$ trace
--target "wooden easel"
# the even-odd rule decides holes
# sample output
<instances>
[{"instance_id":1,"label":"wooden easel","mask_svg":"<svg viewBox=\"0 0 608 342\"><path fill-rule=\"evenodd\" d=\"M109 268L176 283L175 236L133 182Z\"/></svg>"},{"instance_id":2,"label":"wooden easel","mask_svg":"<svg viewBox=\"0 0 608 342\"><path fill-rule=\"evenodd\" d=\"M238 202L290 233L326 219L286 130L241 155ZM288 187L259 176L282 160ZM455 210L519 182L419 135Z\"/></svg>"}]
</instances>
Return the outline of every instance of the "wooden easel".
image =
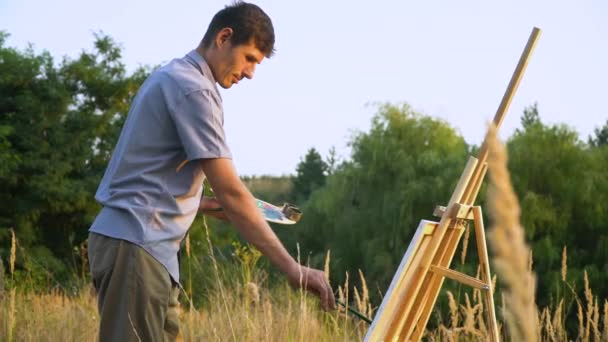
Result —
<instances>
[{"instance_id":1,"label":"wooden easel","mask_svg":"<svg viewBox=\"0 0 608 342\"><path fill-rule=\"evenodd\" d=\"M486 141L483 142L478 158L470 157L451 197L446 207L436 207L434 214L442 219L438 222L422 220L419 225L366 336L364 341L417 341L421 339L442 285L446 277L481 290L484 300L488 340L499 341L489 263L481 207L473 205L480 189L487 169L486 159L488 154ZM461 237L465 229L464 225L467 220L473 220L481 272L481 279L474 278L449 268ZM502 122L521 79L540 34L540 29L534 28L532 32L494 118L493 124L498 128Z\"/></svg>"}]
</instances>

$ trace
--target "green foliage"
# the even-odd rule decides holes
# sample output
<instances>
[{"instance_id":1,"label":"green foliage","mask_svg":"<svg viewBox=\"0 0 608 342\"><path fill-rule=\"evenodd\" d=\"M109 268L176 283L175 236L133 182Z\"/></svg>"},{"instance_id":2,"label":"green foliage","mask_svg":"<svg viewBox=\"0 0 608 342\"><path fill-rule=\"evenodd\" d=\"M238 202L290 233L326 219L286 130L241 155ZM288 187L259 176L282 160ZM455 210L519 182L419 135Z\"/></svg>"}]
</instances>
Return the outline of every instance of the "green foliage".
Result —
<instances>
[{"instance_id":1,"label":"green foliage","mask_svg":"<svg viewBox=\"0 0 608 342\"><path fill-rule=\"evenodd\" d=\"M332 146L329 151L329 153L325 161L325 162L327 166L327 174L330 175L334 173L337 169L339 166L339 158L336 151L335 147Z\"/></svg>"},{"instance_id":2,"label":"green foliage","mask_svg":"<svg viewBox=\"0 0 608 342\"><path fill-rule=\"evenodd\" d=\"M284 202L294 201L291 197L293 186L293 178L290 176L273 176L267 175L257 176L245 176L241 178L246 187L251 191L254 196L260 199L273 204L280 205Z\"/></svg>"},{"instance_id":3,"label":"green foliage","mask_svg":"<svg viewBox=\"0 0 608 342\"><path fill-rule=\"evenodd\" d=\"M536 126L541 124L540 117L538 109L538 104L536 103L524 109L524 112L521 118L521 123L523 128L526 129L531 127Z\"/></svg>"},{"instance_id":4,"label":"green foliage","mask_svg":"<svg viewBox=\"0 0 608 342\"><path fill-rule=\"evenodd\" d=\"M604 146L608 145L608 119L605 124L601 128L597 128L594 130L595 136L596 137L589 137L589 144L592 146L597 147Z\"/></svg>"},{"instance_id":5,"label":"green foliage","mask_svg":"<svg viewBox=\"0 0 608 342\"><path fill-rule=\"evenodd\" d=\"M326 250L331 249L332 261L332 279L342 282L345 270L354 274L360 268L371 282L370 288L386 289L420 219L430 217L433 207L448 199L466 159L467 146L462 137L444 122L416 113L407 105L396 106L387 104L380 106L373 120L370 132L357 134L351 143L353 159L342 164L327 180L326 186L315 192L305 206L303 218L296 229L280 234L293 250L297 240L302 247L302 257L304 261L309 257L313 265L322 266Z\"/></svg>"},{"instance_id":6,"label":"green foliage","mask_svg":"<svg viewBox=\"0 0 608 342\"><path fill-rule=\"evenodd\" d=\"M596 266L604 270L608 267L605 249L608 238L608 174L605 170L608 165L608 150L604 148L590 149L588 145L580 141L578 134L569 127L562 125L545 125L538 118L534 124L525 126L511 137L508 142L509 160L509 167L514 186L520 200L522 209L522 222L534 253L535 271L540 274L538 288L543 290L538 293L539 304L547 304L551 294L559 290L550 275L560 273L561 253L564 246L568 247L568 265L575 270L587 269L591 277L598 280L592 286L602 299L608 294L608 280L605 275L599 276Z\"/></svg>"},{"instance_id":7,"label":"green foliage","mask_svg":"<svg viewBox=\"0 0 608 342\"><path fill-rule=\"evenodd\" d=\"M252 279L252 275L256 267L256 266L262 255L262 253L253 246L249 244L242 244L237 241L233 241L232 245L234 249L233 255L236 260L241 266L242 269L241 272L243 279L243 284L251 283Z\"/></svg>"},{"instance_id":8,"label":"green foliage","mask_svg":"<svg viewBox=\"0 0 608 342\"><path fill-rule=\"evenodd\" d=\"M469 148L461 137L446 124L414 112L406 105L399 107L387 104L380 107L369 132L356 135L351 142L352 159L344 163L327 179L327 184L314 193L304 207L304 218L294 231L279 233L295 254L296 243L300 244L303 260L308 260L315 266L322 266L326 249L332 249L332 278L343 282L345 271L363 270L372 287L385 291L407 247L420 218L433 219L430 214L435 205L446 203L462 170L468 154L477 154L477 147ZM522 116L522 126L508 141L511 175L522 207L522 223L534 253L534 268L539 276L538 302L542 305L555 304L550 301L563 296L560 284L561 253L564 246L569 246L568 266L572 274L579 275L587 269L593 287L601 298L606 297L608 280L605 275L608 241L607 217L608 209L608 149L598 144L591 148L580 140L576 132L564 125L547 126L541 121L538 105L527 107ZM474 275L477 258L468 258L466 265L452 265ZM478 203L483 204L483 188Z\"/></svg>"},{"instance_id":9,"label":"green foliage","mask_svg":"<svg viewBox=\"0 0 608 342\"><path fill-rule=\"evenodd\" d=\"M293 192L291 197L297 202L301 202L308 199L314 190L321 187L325 184L326 174L328 170L328 165L322 158L315 148L310 148L307 153L297 166L296 171L296 176L293 181Z\"/></svg>"},{"instance_id":10,"label":"green foliage","mask_svg":"<svg viewBox=\"0 0 608 342\"><path fill-rule=\"evenodd\" d=\"M14 227L21 246L33 253L37 244L49 249L44 258L64 261L44 265L47 271L54 272L59 279L70 276L64 264L73 257L73 244L78 244L86 238L88 227L99 209L94 200L93 195L108 161L121 125L128 110L129 103L147 72L142 69L127 77L121 58L120 49L112 39L101 34L95 34L95 51L82 53L76 60L65 58L57 65L48 52L37 53L30 48L20 51L4 45L6 34L0 37L0 177L0 203L8 204L0 207L0 227ZM0 235L0 245L7 246L8 236L4 230ZM28 267L21 259L19 267Z\"/></svg>"}]
</instances>

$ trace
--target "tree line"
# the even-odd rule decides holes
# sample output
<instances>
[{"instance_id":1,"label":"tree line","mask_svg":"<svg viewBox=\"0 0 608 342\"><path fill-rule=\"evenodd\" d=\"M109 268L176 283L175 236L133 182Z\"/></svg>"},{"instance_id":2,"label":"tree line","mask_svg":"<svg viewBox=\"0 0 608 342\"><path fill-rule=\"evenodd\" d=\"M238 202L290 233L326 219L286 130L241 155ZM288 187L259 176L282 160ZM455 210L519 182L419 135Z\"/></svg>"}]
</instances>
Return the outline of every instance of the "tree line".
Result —
<instances>
[{"instance_id":1,"label":"tree line","mask_svg":"<svg viewBox=\"0 0 608 342\"><path fill-rule=\"evenodd\" d=\"M360 268L377 291L373 295L377 300L386 289L414 233L420 219L439 220L431 215L436 205L446 205L469 155L477 156L478 146L470 145L447 123L418 113L407 105L384 104L379 106L369 132L360 132L351 142L352 153L349 159L341 163L333 173L312 183L325 185L313 191L304 205L304 215L298 229L283 236L293 246L297 242L314 265L322 265L327 250L331 250L332 278L343 281L345 269L354 275ZM532 262L534 270L538 275L537 301L539 305L555 304L555 300L570 294L561 281L562 255L567 247L567 281L574 284L575 292L583 289L583 272L587 271L590 283L601 299L608 295L608 181L608 121L584 141L573 128L563 124L551 125L542 122L537 103L525 108L521 118L521 125L507 141L511 177L521 205L521 221L533 253ZM475 248L469 248L461 261L462 242L452 266L474 276L478 264ZM477 201L483 208L485 200L485 185ZM302 165L316 158L305 158L297 169L308 169ZM486 217L486 229L491 226Z\"/></svg>"}]
</instances>

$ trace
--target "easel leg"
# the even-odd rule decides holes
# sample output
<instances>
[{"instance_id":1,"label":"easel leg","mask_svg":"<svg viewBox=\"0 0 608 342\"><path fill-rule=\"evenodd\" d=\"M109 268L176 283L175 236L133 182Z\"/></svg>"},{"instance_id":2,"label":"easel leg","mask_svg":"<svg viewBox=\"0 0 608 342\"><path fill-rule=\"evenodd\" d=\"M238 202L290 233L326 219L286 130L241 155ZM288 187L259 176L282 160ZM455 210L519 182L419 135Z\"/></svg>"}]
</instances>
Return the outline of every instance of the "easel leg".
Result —
<instances>
[{"instance_id":1,"label":"easel leg","mask_svg":"<svg viewBox=\"0 0 608 342\"><path fill-rule=\"evenodd\" d=\"M427 275L431 281L428 283L424 283L420 291L427 291L423 303L416 303L420 308L414 321L409 323L414 329L411 335L411 341L420 341L421 339L444 281L444 277L432 273ZM439 265L447 268L451 263L457 247L465 228L461 224L457 224L457 228L452 228L447 231L442 245L446 246L445 249L441 250L433 261L433 265ZM405 336L410 336L410 331L408 330Z\"/></svg>"},{"instance_id":2,"label":"easel leg","mask_svg":"<svg viewBox=\"0 0 608 342\"><path fill-rule=\"evenodd\" d=\"M488 340L498 342L499 340L493 295L494 291L491 280L489 263L482 212L480 206L473 207L475 231L481 271L481 280L487 284L490 289L483 291L484 297L486 318L488 326Z\"/></svg>"}]
</instances>

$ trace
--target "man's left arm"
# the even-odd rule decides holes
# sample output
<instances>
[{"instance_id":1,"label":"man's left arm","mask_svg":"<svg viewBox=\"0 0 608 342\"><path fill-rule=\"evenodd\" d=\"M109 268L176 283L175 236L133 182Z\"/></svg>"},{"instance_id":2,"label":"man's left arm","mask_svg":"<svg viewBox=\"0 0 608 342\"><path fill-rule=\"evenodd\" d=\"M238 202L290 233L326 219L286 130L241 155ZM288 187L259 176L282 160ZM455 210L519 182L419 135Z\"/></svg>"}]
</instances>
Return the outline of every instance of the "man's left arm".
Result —
<instances>
[{"instance_id":1,"label":"man's left arm","mask_svg":"<svg viewBox=\"0 0 608 342\"><path fill-rule=\"evenodd\" d=\"M200 202L198 212L205 215L224 221L228 222L230 221L218 200L212 197L207 197L203 196Z\"/></svg>"}]
</instances>

